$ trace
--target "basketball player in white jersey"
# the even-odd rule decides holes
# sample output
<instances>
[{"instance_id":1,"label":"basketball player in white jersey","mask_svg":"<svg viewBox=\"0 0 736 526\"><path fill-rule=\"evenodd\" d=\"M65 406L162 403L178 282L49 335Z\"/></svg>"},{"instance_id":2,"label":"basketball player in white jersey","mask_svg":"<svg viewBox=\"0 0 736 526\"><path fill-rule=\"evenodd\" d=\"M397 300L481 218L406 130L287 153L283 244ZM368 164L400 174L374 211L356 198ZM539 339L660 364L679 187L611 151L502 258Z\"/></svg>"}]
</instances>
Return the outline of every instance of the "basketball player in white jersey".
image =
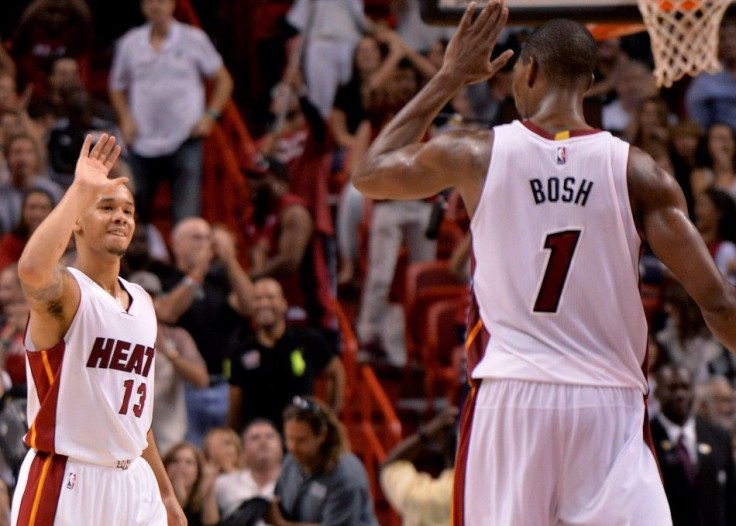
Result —
<instances>
[{"instance_id":1,"label":"basketball player in white jersey","mask_svg":"<svg viewBox=\"0 0 736 526\"><path fill-rule=\"evenodd\" d=\"M586 28L568 20L550 21L531 34L513 69L513 94L522 120L487 131L450 133L419 143L436 115L465 85L491 78L513 55L507 51L491 62L492 49L509 13L500 0L493 0L474 18L475 4L470 5L448 47L440 73L381 131L352 180L367 197L382 199L420 199L454 186L460 191L470 215L474 261L471 311L466 345L472 388L463 417L456 470L453 522L455 526L633 525L658 526L672 523L651 443L646 412L647 327L638 290L638 263L642 242L646 241L698 303L712 332L731 350L736 350L736 293L718 271L699 235L688 219L684 197L674 179L657 166L649 156L584 122L583 98L592 81L597 48Z\"/></svg>"},{"instance_id":2,"label":"basketball player in white jersey","mask_svg":"<svg viewBox=\"0 0 736 526\"><path fill-rule=\"evenodd\" d=\"M121 152L114 138L103 134L93 149L91 135L86 138L76 168L74 181L61 201L31 237L18 263L19 275L32 310L26 334L28 382L28 413L30 428L24 440L31 448L21 468L12 506L12 525L186 525L186 520L163 467L151 430L156 320L150 297L138 286L118 278L120 261L130 241L135 227L133 198L123 179L108 180L108 173ZM78 256L73 268L60 265L60 260L73 233Z\"/></svg>"}]
</instances>

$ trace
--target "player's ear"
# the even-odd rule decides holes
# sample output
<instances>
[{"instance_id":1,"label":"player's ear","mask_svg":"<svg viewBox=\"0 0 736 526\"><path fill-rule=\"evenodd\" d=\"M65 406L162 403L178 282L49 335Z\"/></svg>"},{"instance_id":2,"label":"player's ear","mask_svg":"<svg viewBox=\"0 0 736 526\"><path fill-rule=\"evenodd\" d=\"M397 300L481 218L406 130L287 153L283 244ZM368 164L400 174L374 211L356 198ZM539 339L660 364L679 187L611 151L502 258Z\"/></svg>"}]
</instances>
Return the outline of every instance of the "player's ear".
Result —
<instances>
[{"instance_id":1,"label":"player's ear","mask_svg":"<svg viewBox=\"0 0 736 526\"><path fill-rule=\"evenodd\" d=\"M539 68L537 61L533 57L529 57L527 64L524 64L525 71L524 72L524 76L526 83L529 88L532 88L536 82L538 78Z\"/></svg>"}]
</instances>

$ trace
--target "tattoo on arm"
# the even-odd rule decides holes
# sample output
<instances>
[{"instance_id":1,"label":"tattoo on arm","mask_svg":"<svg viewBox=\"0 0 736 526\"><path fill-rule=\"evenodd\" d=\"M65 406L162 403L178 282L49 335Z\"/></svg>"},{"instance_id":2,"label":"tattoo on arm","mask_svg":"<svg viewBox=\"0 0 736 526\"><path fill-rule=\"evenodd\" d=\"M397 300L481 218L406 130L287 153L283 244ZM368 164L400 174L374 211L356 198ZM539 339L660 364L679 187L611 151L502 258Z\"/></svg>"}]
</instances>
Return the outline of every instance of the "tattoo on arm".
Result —
<instances>
[{"instance_id":1,"label":"tattoo on arm","mask_svg":"<svg viewBox=\"0 0 736 526\"><path fill-rule=\"evenodd\" d=\"M63 309L62 294L65 275L70 273L64 268L59 266L54 270L54 274L50 282L43 286L38 288L34 288L24 284L24 290L28 300L31 305L41 306L50 316L59 319L63 319Z\"/></svg>"}]
</instances>

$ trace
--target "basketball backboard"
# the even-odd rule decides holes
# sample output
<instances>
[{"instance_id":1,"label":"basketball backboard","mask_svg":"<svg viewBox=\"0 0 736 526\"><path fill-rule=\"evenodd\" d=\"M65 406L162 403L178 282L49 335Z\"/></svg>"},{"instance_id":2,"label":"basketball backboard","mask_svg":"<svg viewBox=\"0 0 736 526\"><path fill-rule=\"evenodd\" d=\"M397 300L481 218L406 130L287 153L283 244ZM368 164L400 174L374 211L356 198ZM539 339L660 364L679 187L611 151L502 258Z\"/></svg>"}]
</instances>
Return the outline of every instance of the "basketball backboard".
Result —
<instances>
[{"instance_id":1,"label":"basketball backboard","mask_svg":"<svg viewBox=\"0 0 736 526\"><path fill-rule=\"evenodd\" d=\"M583 22L614 23L641 23L641 17L637 4L637 0L506 0L505 4L510 9L508 24L517 25L532 25L541 23L552 18L568 18ZM443 25L456 25L470 0L421 0L422 8L422 17L427 23ZM479 5L484 3L484 0L479 0Z\"/></svg>"}]
</instances>

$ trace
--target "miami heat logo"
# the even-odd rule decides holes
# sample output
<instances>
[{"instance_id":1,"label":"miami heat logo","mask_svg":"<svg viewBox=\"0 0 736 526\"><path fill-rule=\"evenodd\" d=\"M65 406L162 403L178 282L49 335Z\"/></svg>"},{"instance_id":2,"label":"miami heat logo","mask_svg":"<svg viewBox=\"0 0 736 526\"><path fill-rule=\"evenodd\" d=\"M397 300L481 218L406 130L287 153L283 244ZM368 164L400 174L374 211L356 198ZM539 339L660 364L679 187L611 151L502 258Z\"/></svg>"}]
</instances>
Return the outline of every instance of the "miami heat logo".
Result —
<instances>
[{"instance_id":1,"label":"miami heat logo","mask_svg":"<svg viewBox=\"0 0 736 526\"><path fill-rule=\"evenodd\" d=\"M562 165L566 163L566 148L564 147L558 147L556 151L556 161L558 165Z\"/></svg>"},{"instance_id":2,"label":"miami heat logo","mask_svg":"<svg viewBox=\"0 0 736 526\"><path fill-rule=\"evenodd\" d=\"M70 472L68 477L68 481L66 487L71 490L73 490L76 484L77 476L74 472Z\"/></svg>"}]
</instances>

